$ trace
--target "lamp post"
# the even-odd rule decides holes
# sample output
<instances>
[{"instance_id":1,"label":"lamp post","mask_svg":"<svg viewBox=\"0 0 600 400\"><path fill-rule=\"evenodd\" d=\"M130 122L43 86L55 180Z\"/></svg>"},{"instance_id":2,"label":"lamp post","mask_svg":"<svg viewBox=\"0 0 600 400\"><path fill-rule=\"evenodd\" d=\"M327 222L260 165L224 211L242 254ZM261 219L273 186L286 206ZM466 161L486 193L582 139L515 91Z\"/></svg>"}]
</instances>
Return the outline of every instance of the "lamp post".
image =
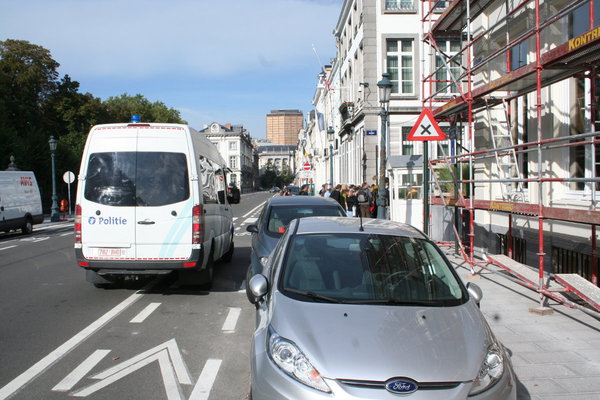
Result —
<instances>
[{"instance_id":1,"label":"lamp post","mask_svg":"<svg viewBox=\"0 0 600 400\"><path fill-rule=\"evenodd\" d=\"M55 166L55 154L57 147L58 142L52 135L48 141L51 153L52 191L52 199L51 214L50 219L52 222L56 222L60 220L58 209L56 189Z\"/></svg>"},{"instance_id":2,"label":"lamp post","mask_svg":"<svg viewBox=\"0 0 600 400\"><path fill-rule=\"evenodd\" d=\"M330 174L330 187L333 188L333 148L334 136L335 132L333 128L330 126L327 130L327 138L329 142L329 152Z\"/></svg>"},{"instance_id":3,"label":"lamp post","mask_svg":"<svg viewBox=\"0 0 600 400\"><path fill-rule=\"evenodd\" d=\"M377 218L382 219L387 219L387 198L388 198L385 179L386 165L387 158L386 153L387 142L386 140L388 116L388 108L390 96L392 88L392 83L389 79L389 73L382 73L382 79L377 83L379 94L379 100L381 107L380 118L381 116L381 129L380 152L379 181L378 185L377 206Z\"/></svg>"}]
</instances>

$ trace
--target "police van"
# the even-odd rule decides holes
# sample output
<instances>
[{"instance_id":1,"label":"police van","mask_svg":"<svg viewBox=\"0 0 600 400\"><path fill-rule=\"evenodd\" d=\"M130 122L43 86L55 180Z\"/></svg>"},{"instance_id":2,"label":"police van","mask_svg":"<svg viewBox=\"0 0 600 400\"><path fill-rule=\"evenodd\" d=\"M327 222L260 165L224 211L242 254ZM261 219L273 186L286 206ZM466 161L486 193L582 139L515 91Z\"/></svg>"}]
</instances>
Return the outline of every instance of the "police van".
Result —
<instances>
[{"instance_id":1,"label":"police van","mask_svg":"<svg viewBox=\"0 0 600 400\"><path fill-rule=\"evenodd\" d=\"M231 204L237 201L227 195L227 166L216 147L203 135L186 125L132 122L128 124L108 124L94 126L89 133L83 154L78 180L77 198L75 210L75 251L78 264L86 270L86 279L98 287L127 277L164 274L176 271L190 283L211 284L214 264L217 260L230 261L234 250L234 234Z\"/></svg>"},{"instance_id":2,"label":"police van","mask_svg":"<svg viewBox=\"0 0 600 400\"><path fill-rule=\"evenodd\" d=\"M39 188L34 173L30 171L0 171L0 231L8 232L12 230L19 229L25 234L31 234L34 224L42 223L44 219Z\"/></svg>"}]
</instances>

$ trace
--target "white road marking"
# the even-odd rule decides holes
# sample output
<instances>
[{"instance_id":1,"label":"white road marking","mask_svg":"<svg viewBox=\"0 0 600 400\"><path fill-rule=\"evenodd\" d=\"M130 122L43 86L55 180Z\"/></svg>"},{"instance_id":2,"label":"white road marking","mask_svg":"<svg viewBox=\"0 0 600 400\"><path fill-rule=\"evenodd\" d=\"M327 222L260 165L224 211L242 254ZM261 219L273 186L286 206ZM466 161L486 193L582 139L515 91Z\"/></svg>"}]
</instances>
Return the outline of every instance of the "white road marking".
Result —
<instances>
[{"instance_id":1,"label":"white road marking","mask_svg":"<svg viewBox=\"0 0 600 400\"><path fill-rule=\"evenodd\" d=\"M188 400L207 400L219 370L222 360L214 359L209 359L206 363L196 384Z\"/></svg>"},{"instance_id":2,"label":"white road marking","mask_svg":"<svg viewBox=\"0 0 600 400\"><path fill-rule=\"evenodd\" d=\"M0 251L5 250L12 248L18 247L15 245L11 245L13 246L9 246L2 248L0 248Z\"/></svg>"},{"instance_id":3,"label":"white road marking","mask_svg":"<svg viewBox=\"0 0 600 400\"><path fill-rule=\"evenodd\" d=\"M0 389L0 400L6 399L14 394L24 386L34 379L80 344L115 317L142 297L144 291L149 289L151 285L133 294L67 341L50 353L27 370L22 373Z\"/></svg>"},{"instance_id":4,"label":"white road marking","mask_svg":"<svg viewBox=\"0 0 600 400\"><path fill-rule=\"evenodd\" d=\"M160 303L150 303L149 305L131 320L128 322L133 323L141 323L155 310L162 304Z\"/></svg>"},{"instance_id":5,"label":"white road marking","mask_svg":"<svg viewBox=\"0 0 600 400\"><path fill-rule=\"evenodd\" d=\"M245 223L254 223L259 219L256 217L249 217L251 218L247 218L244 222Z\"/></svg>"},{"instance_id":6,"label":"white road marking","mask_svg":"<svg viewBox=\"0 0 600 400\"><path fill-rule=\"evenodd\" d=\"M70 395L77 397L86 397L126 376L135 371L155 361L158 361L166 393L169 400L177 400L182 399L178 383L191 385L192 382L176 342L174 338L104 371L92 377L92 379L99 379L100 381Z\"/></svg>"},{"instance_id":7,"label":"white road marking","mask_svg":"<svg viewBox=\"0 0 600 400\"><path fill-rule=\"evenodd\" d=\"M241 308L234 307L230 307L228 315L226 319L222 328L223 331L228 333L236 331L235 330L235 328L241 312Z\"/></svg>"},{"instance_id":8,"label":"white road marking","mask_svg":"<svg viewBox=\"0 0 600 400\"><path fill-rule=\"evenodd\" d=\"M93 353L69 374L60 382L51 390L64 392L70 390L92 369L112 350L97 350Z\"/></svg>"},{"instance_id":9,"label":"white road marking","mask_svg":"<svg viewBox=\"0 0 600 400\"><path fill-rule=\"evenodd\" d=\"M75 233L73 232L66 232L68 233L64 233L60 235L61 237L65 236L72 235Z\"/></svg>"}]
</instances>

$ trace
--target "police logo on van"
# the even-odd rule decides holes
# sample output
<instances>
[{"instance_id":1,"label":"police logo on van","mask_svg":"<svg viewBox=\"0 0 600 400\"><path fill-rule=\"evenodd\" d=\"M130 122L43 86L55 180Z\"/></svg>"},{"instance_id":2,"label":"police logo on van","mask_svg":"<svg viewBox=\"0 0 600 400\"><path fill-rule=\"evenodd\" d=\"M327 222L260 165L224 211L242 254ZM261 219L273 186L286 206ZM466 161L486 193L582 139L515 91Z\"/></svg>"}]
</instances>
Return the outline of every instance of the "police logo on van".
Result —
<instances>
[{"instance_id":1,"label":"police logo on van","mask_svg":"<svg viewBox=\"0 0 600 400\"><path fill-rule=\"evenodd\" d=\"M93 225L97 223L99 225L125 225L127 224L127 220L126 218L118 217L98 217L98 219L97 219L93 216L88 219L88 224Z\"/></svg>"}]
</instances>

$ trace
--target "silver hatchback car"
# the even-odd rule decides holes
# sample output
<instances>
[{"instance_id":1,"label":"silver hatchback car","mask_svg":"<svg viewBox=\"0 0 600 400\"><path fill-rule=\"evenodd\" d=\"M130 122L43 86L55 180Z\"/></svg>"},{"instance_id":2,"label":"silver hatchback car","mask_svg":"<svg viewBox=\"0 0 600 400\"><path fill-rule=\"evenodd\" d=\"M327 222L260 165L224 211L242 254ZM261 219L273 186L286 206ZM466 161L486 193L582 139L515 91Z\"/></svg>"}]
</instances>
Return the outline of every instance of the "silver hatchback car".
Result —
<instances>
[{"instance_id":1,"label":"silver hatchback car","mask_svg":"<svg viewBox=\"0 0 600 400\"><path fill-rule=\"evenodd\" d=\"M330 217L313 217L293 220L264 266L268 276L256 273L248 283L249 300L257 305L257 325L251 348L251 393L254 400L289 399L396 399L400 397L410 399L515 399L517 382L507 352L494 336L478 307L482 291L475 285L464 286L448 260L435 244L414 227L384 220Z\"/></svg>"}]
</instances>

